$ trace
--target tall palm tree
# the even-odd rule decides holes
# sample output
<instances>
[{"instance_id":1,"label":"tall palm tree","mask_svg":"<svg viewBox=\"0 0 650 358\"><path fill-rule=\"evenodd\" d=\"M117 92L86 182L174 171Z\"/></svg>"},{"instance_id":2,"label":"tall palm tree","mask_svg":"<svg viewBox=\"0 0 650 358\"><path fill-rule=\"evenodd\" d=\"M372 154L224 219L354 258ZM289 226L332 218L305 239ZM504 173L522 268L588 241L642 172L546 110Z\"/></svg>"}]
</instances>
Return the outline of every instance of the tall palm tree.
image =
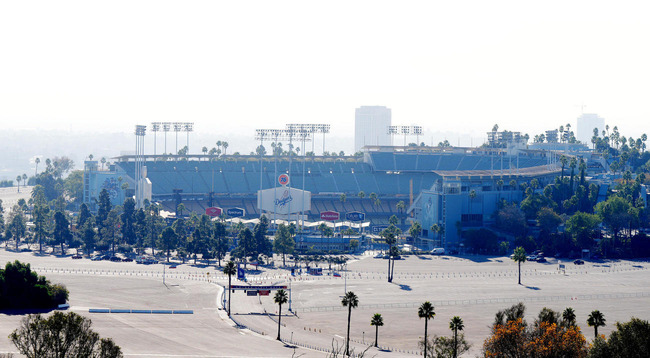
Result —
<instances>
[{"instance_id":1,"label":"tall palm tree","mask_svg":"<svg viewBox=\"0 0 650 358\"><path fill-rule=\"evenodd\" d=\"M590 313L587 322L589 326L593 326L595 331L595 337L598 337L598 327L603 326L605 326L606 321L603 314L598 310L595 310Z\"/></svg>"},{"instance_id":2,"label":"tall palm tree","mask_svg":"<svg viewBox=\"0 0 650 358\"><path fill-rule=\"evenodd\" d=\"M27 183L28 176L24 173L22 176L23 182L23 186L25 187L26 185L26 181Z\"/></svg>"},{"instance_id":3,"label":"tall palm tree","mask_svg":"<svg viewBox=\"0 0 650 358\"><path fill-rule=\"evenodd\" d=\"M427 356L428 334L428 320L434 318L435 316L434 306L428 301L426 301L419 307L418 312L418 318L425 318L424 346L424 358L428 357Z\"/></svg>"},{"instance_id":4,"label":"tall palm tree","mask_svg":"<svg viewBox=\"0 0 650 358\"><path fill-rule=\"evenodd\" d=\"M521 285L521 263L526 261L526 252L524 248L520 246L514 250L514 254L512 259L518 263L519 274L518 277L518 284Z\"/></svg>"},{"instance_id":5,"label":"tall palm tree","mask_svg":"<svg viewBox=\"0 0 650 358\"><path fill-rule=\"evenodd\" d=\"M462 319L458 316L454 316L450 321L449 327L454 333L453 358L457 358L458 342L458 330L462 331L464 328L464 324Z\"/></svg>"},{"instance_id":6,"label":"tall palm tree","mask_svg":"<svg viewBox=\"0 0 650 358\"><path fill-rule=\"evenodd\" d=\"M384 324L382 315L378 313L375 313L372 318L370 323L371 325L376 327L375 343L374 344L375 347L378 347L378 330L379 326L383 326Z\"/></svg>"},{"instance_id":7,"label":"tall palm tree","mask_svg":"<svg viewBox=\"0 0 650 358\"><path fill-rule=\"evenodd\" d=\"M563 322L566 327L572 327L576 325L576 315L574 309L570 307L567 307L563 312L562 314Z\"/></svg>"},{"instance_id":8,"label":"tall palm tree","mask_svg":"<svg viewBox=\"0 0 650 358\"><path fill-rule=\"evenodd\" d=\"M22 178L19 174L16 179L17 187L17 192L20 192L20 182L22 179Z\"/></svg>"},{"instance_id":9,"label":"tall palm tree","mask_svg":"<svg viewBox=\"0 0 650 358\"><path fill-rule=\"evenodd\" d=\"M346 342L345 355L349 356L349 348L350 330L350 326L351 314L352 308L356 308L359 302L358 297L354 292L348 291L345 295L342 300L342 305L348 307L348 311L347 330Z\"/></svg>"},{"instance_id":10,"label":"tall palm tree","mask_svg":"<svg viewBox=\"0 0 650 358\"><path fill-rule=\"evenodd\" d=\"M278 331L277 340L281 340L280 334L281 324L281 305L288 302L288 296L286 291L282 289L281 289L276 292L276 293L274 297L274 302L278 304L279 305L278 318Z\"/></svg>"},{"instance_id":11,"label":"tall palm tree","mask_svg":"<svg viewBox=\"0 0 650 358\"><path fill-rule=\"evenodd\" d=\"M38 165L40 162L40 158L36 157L38 158L35 158L35 176L37 175L38 171L37 172L38 166Z\"/></svg>"},{"instance_id":12,"label":"tall palm tree","mask_svg":"<svg viewBox=\"0 0 650 358\"><path fill-rule=\"evenodd\" d=\"M223 271L224 274L228 275L228 286L229 284L228 293L228 316L232 315L231 314L231 291L232 293L231 286L231 276L237 273L237 269L235 265L234 261L230 260L229 262L225 264Z\"/></svg>"},{"instance_id":13,"label":"tall palm tree","mask_svg":"<svg viewBox=\"0 0 650 358\"><path fill-rule=\"evenodd\" d=\"M227 153L227 149L229 145L230 144L226 141L224 141L222 142L223 152L225 156Z\"/></svg>"}]
</instances>

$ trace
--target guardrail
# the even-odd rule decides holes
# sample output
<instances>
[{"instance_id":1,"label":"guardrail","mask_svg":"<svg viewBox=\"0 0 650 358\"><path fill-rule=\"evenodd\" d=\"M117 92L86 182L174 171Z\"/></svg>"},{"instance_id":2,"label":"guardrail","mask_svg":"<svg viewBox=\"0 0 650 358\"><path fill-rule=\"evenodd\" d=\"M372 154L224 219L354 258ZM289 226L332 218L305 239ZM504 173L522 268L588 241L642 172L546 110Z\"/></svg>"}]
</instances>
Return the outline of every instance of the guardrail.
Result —
<instances>
[{"instance_id":1,"label":"guardrail","mask_svg":"<svg viewBox=\"0 0 650 358\"><path fill-rule=\"evenodd\" d=\"M193 310L165 310L155 309L151 310L133 309L118 309L96 308L89 309L89 313L111 313L134 314L194 314Z\"/></svg>"}]
</instances>

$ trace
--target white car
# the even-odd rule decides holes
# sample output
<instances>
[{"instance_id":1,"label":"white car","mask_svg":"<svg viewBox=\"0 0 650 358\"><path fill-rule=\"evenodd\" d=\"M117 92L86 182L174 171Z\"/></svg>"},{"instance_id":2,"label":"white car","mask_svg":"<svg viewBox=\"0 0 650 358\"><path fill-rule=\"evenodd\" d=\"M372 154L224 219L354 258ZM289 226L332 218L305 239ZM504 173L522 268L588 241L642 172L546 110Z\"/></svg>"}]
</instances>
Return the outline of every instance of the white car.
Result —
<instances>
[{"instance_id":1,"label":"white car","mask_svg":"<svg viewBox=\"0 0 650 358\"><path fill-rule=\"evenodd\" d=\"M445 253L445 249L443 248L434 248L431 252L432 255L444 255Z\"/></svg>"}]
</instances>

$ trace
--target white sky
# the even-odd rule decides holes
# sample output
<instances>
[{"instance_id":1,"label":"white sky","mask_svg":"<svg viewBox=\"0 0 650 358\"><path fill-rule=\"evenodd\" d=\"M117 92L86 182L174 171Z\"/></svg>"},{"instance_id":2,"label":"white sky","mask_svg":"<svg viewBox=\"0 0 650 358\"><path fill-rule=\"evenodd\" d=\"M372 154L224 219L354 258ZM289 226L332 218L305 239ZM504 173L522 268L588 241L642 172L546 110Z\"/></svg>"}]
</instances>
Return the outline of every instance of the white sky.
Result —
<instances>
[{"instance_id":1,"label":"white sky","mask_svg":"<svg viewBox=\"0 0 650 358\"><path fill-rule=\"evenodd\" d=\"M426 131L472 132L480 136L497 122L501 128L535 134L575 120L585 103L585 112L597 113L628 136L649 132L650 64L650 7L647 2L545 1L295 1L131 1L59 1L5 1L0 3L0 121L4 127L23 129L73 128L83 131L132 131L134 124L148 124L152 121L193 121L200 132L253 136L254 128L278 128L287 123L331 123L335 135L352 137L354 109L361 105L386 105L393 110L393 124L421 124Z\"/></svg>"}]
</instances>

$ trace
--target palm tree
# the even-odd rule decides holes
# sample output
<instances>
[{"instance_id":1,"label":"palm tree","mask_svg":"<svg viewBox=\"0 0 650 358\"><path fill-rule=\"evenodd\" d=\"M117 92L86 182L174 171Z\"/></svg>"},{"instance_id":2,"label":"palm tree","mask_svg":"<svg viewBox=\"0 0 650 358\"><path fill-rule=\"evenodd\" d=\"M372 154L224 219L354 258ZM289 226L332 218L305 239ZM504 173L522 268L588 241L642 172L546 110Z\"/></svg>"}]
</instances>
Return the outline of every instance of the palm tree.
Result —
<instances>
[{"instance_id":1,"label":"palm tree","mask_svg":"<svg viewBox=\"0 0 650 358\"><path fill-rule=\"evenodd\" d=\"M38 165L40 162L40 158L36 157L38 158L35 158L35 177L37 174Z\"/></svg>"},{"instance_id":2,"label":"palm tree","mask_svg":"<svg viewBox=\"0 0 650 358\"><path fill-rule=\"evenodd\" d=\"M373 346L378 347L378 327L384 325L382 315L378 313L375 313L372 318L371 321L371 326L375 326L376 328L375 342Z\"/></svg>"},{"instance_id":3,"label":"palm tree","mask_svg":"<svg viewBox=\"0 0 650 358\"><path fill-rule=\"evenodd\" d=\"M526 261L526 253L524 248L520 246L514 250L514 254L512 258L512 259L518 263L519 272L518 279L518 284L521 285L521 263Z\"/></svg>"},{"instance_id":4,"label":"palm tree","mask_svg":"<svg viewBox=\"0 0 650 358\"><path fill-rule=\"evenodd\" d=\"M20 192L20 182L22 179L22 178L19 174L16 179L17 185L17 191Z\"/></svg>"},{"instance_id":5,"label":"palm tree","mask_svg":"<svg viewBox=\"0 0 650 358\"><path fill-rule=\"evenodd\" d=\"M276 293L274 297L274 302L278 304L279 305L278 318L278 331L277 340L281 340L280 334L281 322L281 305L288 302L288 296L286 291L282 289L281 289L276 292Z\"/></svg>"},{"instance_id":6,"label":"palm tree","mask_svg":"<svg viewBox=\"0 0 650 358\"><path fill-rule=\"evenodd\" d=\"M454 316L450 321L449 328L454 331L454 336L453 357L457 358L458 340L458 330L462 331L464 328L464 324L462 319L458 316Z\"/></svg>"},{"instance_id":7,"label":"palm tree","mask_svg":"<svg viewBox=\"0 0 650 358\"><path fill-rule=\"evenodd\" d=\"M232 293L231 286L231 276L237 273L237 269L235 265L234 261L230 260L229 262L224 265L223 273L227 275L228 275L228 286L229 284L228 293L228 316L232 315L231 314L231 291Z\"/></svg>"},{"instance_id":8,"label":"palm tree","mask_svg":"<svg viewBox=\"0 0 650 358\"><path fill-rule=\"evenodd\" d=\"M593 326L595 331L595 337L598 337L598 327L603 326L605 326L606 321L603 314L598 310L595 310L590 313L587 322L589 326Z\"/></svg>"},{"instance_id":9,"label":"palm tree","mask_svg":"<svg viewBox=\"0 0 650 358\"><path fill-rule=\"evenodd\" d=\"M227 141L223 141L222 143L223 151L224 155L226 155L227 147L228 149L229 143Z\"/></svg>"},{"instance_id":10,"label":"palm tree","mask_svg":"<svg viewBox=\"0 0 650 358\"><path fill-rule=\"evenodd\" d=\"M354 292L348 291L345 295L342 300L342 305L348 307L348 318L347 331L346 342L345 355L349 356L349 349L350 329L351 309L357 307L359 302L358 297Z\"/></svg>"},{"instance_id":11,"label":"palm tree","mask_svg":"<svg viewBox=\"0 0 650 358\"><path fill-rule=\"evenodd\" d=\"M427 338L428 330L428 320L434 318L435 316L434 306L428 301L426 301L420 306L418 310L418 314L419 318L424 318L425 320L424 346L424 357L427 358L427 349L428 341L427 343L428 337Z\"/></svg>"},{"instance_id":12,"label":"palm tree","mask_svg":"<svg viewBox=\"0 0 650 358\"><path fill-rule=\"evenodd\" d=\"M574 309L570 307L569 307L564 310L562 314L564 325L567 327L572 327L576 325L576 315Z\"/></svg>"},{"instance_id":13,"label":"palm tree","mask_svg":"<svg viewBox=\"0 0 650 358\"><path fill-rule=\"evenodd\" d=\"M104 166L106 162L106 158L104 157L102 157L100 161L102 165L102 171L104 168Z\"/></svg>"},{"instance_id":14,"label":"palm tree","mask_svg":"<svg viewBox=\"0 0 650 358\"><path fill-rule=\"evenodd\" d=\"M25 173L22 176L23 184L24 188L26 186L26 182L28 177Z\"/></svg>"}]
</instances>

